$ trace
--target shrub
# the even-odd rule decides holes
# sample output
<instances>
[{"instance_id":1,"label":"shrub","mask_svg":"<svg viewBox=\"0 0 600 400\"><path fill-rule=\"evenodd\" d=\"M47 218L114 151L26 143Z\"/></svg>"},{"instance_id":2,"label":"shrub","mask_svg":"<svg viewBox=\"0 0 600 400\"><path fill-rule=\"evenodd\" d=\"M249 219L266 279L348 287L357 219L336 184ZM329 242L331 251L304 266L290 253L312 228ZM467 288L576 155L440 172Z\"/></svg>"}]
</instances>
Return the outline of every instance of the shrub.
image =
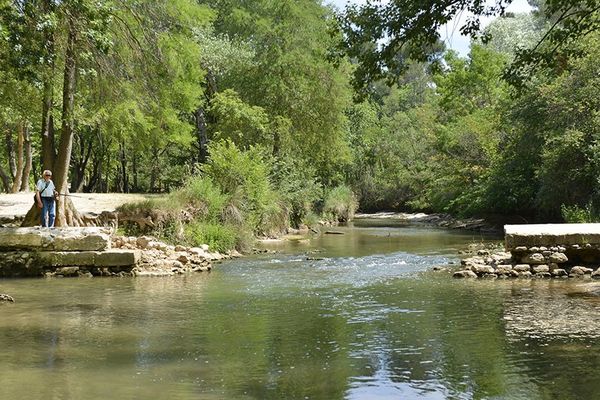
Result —
<instances>
[{"instance_id":1,"label":"shrub","mask_svg":"<svg viewBox=\"0 0 600 400\"><path fill-rule=\"evenodd\" d=\"M330 191L326 196L323 211L325 215L329 214L336 221L343 222L351 220L354 216L359 204L353 192L348 186L340 185Z\"/></svg>"},{"instance_id":2,"label":"shrub","mask_svg":"<svg viewBox=\"0 0 600 400\"><path fill-rule=\"evenodd\" d=\"M228 140L214 142L210 147L210 160L203 168L203 172L219 187L222 192L231 196L230 205L238 209L244 217L244 223L256 234L271 234L275 227L279 229L287 227L288 221L287 214L277 194L273 189L269 180L269 167L263 156L263 152L260 148L251 146L248 151L242 151L232 142Z\"/></svg>"},{"instance_id":3,"label":"shrub","mask_svg":"<svg viewBox=\"0 0 600 400\"><path fill-rule=\"evenodd\" d=\"M185 236L187 241L190 245L197 246L203 244L208 244L211 251L216 251L223 252L235 248L238 242L237 228L230 225L225 225L218 223L194 222L185 226Z\"/></svg>"},{"instance_id":4,"label":"shrub","mask_svg":"<svg viewBox=\"0 0 600 400\"><path fill-rule=\"evenodd\" d=\"M599 220L595 214L591 203L588 203L585 207L581 207L576 205L571 206L567 206L564 204L561 205L561 215L565 222L570 223L589 223L596 222Z\"/></svg>"}]
</instances>

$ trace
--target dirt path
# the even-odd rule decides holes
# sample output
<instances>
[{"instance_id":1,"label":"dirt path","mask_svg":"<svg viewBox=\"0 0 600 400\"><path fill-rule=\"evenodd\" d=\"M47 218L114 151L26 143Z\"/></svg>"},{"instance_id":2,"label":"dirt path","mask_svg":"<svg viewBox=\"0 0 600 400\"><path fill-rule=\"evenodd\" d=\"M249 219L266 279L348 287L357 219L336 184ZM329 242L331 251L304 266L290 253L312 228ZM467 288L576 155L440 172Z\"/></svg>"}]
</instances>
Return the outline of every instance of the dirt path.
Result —
<instances>
[{"instance_id":1,"label":"dirt path","mask_svg":"<svg viewBox=\"0 0 600 400\"><path fill-rule=\"evenodd\" d=\"M141 201L151 198L155 198L161 195L135 194L109 193L84 193L80 194L75 194L71 196L74 204L79 211L85 213L100 213L103 211L113 211L122 204ZM22 217L27 213L33 202L33 193L18 193L16 194L0 194L0 218Z\"/></svg>"}]
</instances>

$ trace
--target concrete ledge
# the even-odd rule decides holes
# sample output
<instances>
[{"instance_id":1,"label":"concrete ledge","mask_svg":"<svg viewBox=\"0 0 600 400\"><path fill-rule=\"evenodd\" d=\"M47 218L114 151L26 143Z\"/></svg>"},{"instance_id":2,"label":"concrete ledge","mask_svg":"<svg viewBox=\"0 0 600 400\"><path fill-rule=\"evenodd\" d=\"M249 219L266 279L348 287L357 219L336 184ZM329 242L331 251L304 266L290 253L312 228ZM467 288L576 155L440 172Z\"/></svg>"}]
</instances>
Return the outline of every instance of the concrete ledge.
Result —
<instances>
[{"instance_id":1,"label":"concrete ledge","mask_svg":"<svg viewBox=\"0 0 600 400\"><path fill-rule=\"evenodd\" d=\"M600 245L600 224L541 224L519 225L505 225L505 245L507 251L512 251L519 247L546 246L556 246L560 245L564 246L588 244L593 245Z\"/></svg>"},{"instance_id":2,"label":"concrete ledge","mask_svg":"<svg viewBox=\"0 0 600 400\"><path fill-rule=\"evenodd\" d=\"M106 228L88 227L77 228L71 227L48 229L50 228L32 227L26 228L0 228L0 250L4 251L19 250L50 251L102 251L110 248L110 232Z\"/></svg>"}]
</instances>

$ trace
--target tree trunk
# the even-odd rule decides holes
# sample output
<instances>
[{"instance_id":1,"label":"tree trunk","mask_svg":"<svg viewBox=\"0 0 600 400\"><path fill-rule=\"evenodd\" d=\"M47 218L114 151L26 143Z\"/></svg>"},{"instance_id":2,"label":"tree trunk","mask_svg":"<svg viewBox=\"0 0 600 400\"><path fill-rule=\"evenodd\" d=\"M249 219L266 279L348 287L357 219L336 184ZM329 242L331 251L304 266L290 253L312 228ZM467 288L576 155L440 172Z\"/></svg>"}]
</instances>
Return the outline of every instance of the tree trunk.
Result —
<instances>
[{"instance_id":1,"label":"tree trunk","mask_svg":"<svg viewBox=\"0 0 600 400\"><path fill-rule=\"evenodd\" d=\"M47 170L53 170L56 156L55 149L54 123L52 115L54 93L53 88L53 81L55 69L54 59L55 61L54 33L52 28L45 27L43 34L43 39L46 43L45 47L48 53L48 58L50 62L49 66L45 69L43 78L41 135L42 145L42 169ZM50 13L53 7L51 0L46 0L42 2L42 12L46 13Z\"/></svg>"},{"instance_id":2,"label":"tree trunk","mask_svg":"<svg viewBox=\"0 0 600 400\"><path fill-rule=\"evenodd\" d=\"M129 186L127 170L127 160L125 152L125 145L126 144L123 143L119 144L120 152L119 151L120 156L121 172L121 181L122 185L121 187L122 193L129 193Z\"/></svg>"},{"instance_id":3,"label":"tree trunk","mask_svg":"<svg viewBox=\"0 0 600 400\"><path fill-rule=\"evenodd\" d=\"M58 191L65 196L68 193L68 178L74 134L74 100L76 88L76 47L77 35L74 17L70 16L68 23L69 27L65 55L65 60L63 86L63 104L61 120L62 125L58 155L54 168L55 184ZM78 219L73 215L78 214L69 198L61 195L56 206L56 226L65 226L72 225Z\"/></svg>"},{"instance_id":4,"label":"tree trunk","mask_svg":"<svg viewBox=\"0 0 600 400\"><path fill-rule=\"evenodd\" d=\"M0 179L4 188L5 193L9 193L10 191L10 179L8 175L1 165L0 166Z\"/></svg>"},{"instance_id":5,"label":"tree trunk","mask_svg":"<svg viewBox=\"0 0 600 400\"><path fill-rule=\"evenodd\" d=\"M32 152L31 135L28 124L27 126L26 124L24 136L25 152L25 166L24 166L22 182L20 190L24 192L28 192L30 188L29 185L30 175L32 168Z\"/></svg>"},{"instance_id":6,"label":"tree trunk","mask_svg":"<svg viewBox=\"0 0 600 400\"><path fill-rule=\"evenodd\" d=\"M10 175L12 181L16 175L16 162L14 148L13 137L12 132L9 128L5 135L5 141Z\"/></svg>"},{"instance_id":7,"label":"tree trunk","mask_svg":"<svg viewBox=\"0 0 600 400\"><path fill-rule=\"evenodd\" d=\"M16 193L20 190L22 183L24 163L24 131L25 127L23 122L18 123L18 130L17 134L18 136L17 140L16 159L16 168L11 190L12 193Z\"/></svg>"},{"instance_id":8,"label":"tree trunk","mask_svg":"<svg viewBox=\"0 0 600 400\"><path fill-rule=\"evenodd\" d=\"M198 163L202 164L206 163L208 155L208 151L207 144L208 146L207 126L205 112L203 108L199 107L194 114L195 120L196 130L196 134L198 146Z\"/></svg>"}]
</instances>

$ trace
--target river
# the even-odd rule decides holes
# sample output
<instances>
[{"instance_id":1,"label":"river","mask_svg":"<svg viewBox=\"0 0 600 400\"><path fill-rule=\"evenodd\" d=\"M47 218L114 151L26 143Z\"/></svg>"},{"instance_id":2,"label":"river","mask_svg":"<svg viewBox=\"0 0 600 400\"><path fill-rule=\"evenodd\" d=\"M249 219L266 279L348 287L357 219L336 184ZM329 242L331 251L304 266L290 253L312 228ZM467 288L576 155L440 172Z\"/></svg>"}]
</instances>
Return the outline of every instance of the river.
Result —
<instances>
[{"instance_id":1,"label":"river","mask_svg":"<svg viewBox=\"0 0 600 400\"><path fill-rule=\"evenodd\" d=\"M325 399L600 399L600 384L595 375L600 364L599 298L579 295L584 281L511 280L502 282L453 280L448 273L431 271L434 266L457 262L456 251L470 243L490 240L480 235L378 221L365 221L359 226L334 228L344 235L325 235L313 240L268 245L279 252L244 258L220 264L211 273L165 278L141 278L0 280L0 292L12 295L18 302L0 305L0 399Z\"/></svg>"}]
</instances>

